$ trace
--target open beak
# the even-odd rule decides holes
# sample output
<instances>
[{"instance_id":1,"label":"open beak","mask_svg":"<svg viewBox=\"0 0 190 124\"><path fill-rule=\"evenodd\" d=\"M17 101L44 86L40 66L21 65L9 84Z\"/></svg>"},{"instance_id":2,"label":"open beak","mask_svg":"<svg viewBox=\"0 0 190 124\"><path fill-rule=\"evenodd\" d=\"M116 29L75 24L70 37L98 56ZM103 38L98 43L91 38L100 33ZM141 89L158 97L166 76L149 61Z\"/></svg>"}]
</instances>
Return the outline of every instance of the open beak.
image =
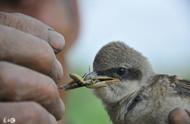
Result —
<instances>
[{"instance_id":1,"label":"open beak","mask_svg":"<svg viewBox=\"0 0 190 124\"><path fill-rule=\"evenodd\" d=\"M72 81L64 85L58 85L59 89L63 89L68 90L77 88L82 87L86 86L85 87L94 89L98 88L105 87L110 84L116 84L120 82L121 81L117 78L110 77L106 76L97 75L97 73L96 72L92 72L87 74L82 77L76 74L70 74L70 76L72 79Z\"/></svg>"},{"instance_id":2,"label":"open beak","mask_svg":"<svg viewBox=\"0 0 190 124\"><path fill-rule=\"evenodd\" d=\"M101 75L97 75L97 74L96 72L92 72L88 74L87 74L84 79L86 82L87 83L91 84L86 86L89 88L93 88L94 89L98 88L105 87L109 84L116 84L121 81L117 78L115 78L107 76Z\"/></svg>"}]
</instances>

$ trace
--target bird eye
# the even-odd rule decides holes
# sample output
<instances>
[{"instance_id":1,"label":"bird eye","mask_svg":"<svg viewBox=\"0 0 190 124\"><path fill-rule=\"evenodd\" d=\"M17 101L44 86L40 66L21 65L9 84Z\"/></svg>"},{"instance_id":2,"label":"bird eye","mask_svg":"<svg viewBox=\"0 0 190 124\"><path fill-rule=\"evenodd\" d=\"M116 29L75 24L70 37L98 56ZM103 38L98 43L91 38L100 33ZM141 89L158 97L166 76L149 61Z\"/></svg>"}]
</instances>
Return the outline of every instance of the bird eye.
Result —
<instances>
[{"instance_id":1,"label":"bird eye","mask_svg":"<svg viewBox=\"0 0 190 124\"><path fill-rule=\"evenodd\" d=\"M120 68L118 68L117 73L119 76L122 76L126 74L127 73L127 69L122 67Z\"/></svg>"}]
</instances>

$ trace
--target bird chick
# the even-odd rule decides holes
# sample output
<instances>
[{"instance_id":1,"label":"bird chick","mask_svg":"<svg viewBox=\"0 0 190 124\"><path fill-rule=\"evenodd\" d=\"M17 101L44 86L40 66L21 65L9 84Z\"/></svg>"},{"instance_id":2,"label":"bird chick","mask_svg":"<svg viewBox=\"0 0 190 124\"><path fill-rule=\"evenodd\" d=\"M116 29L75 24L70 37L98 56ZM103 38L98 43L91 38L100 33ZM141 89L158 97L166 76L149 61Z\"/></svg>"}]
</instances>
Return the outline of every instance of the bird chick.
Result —
<instances>
[{"instance_id":1,"label":"bird chick","mask_svg":"<svg viewBox=\"0 0 190 124\"><path fill-rule=\"evenodd\" d=\"M186 109L190 108L190 82L185 80L179 80L176 76L162 75L155 74L150 64L146 58L142 54L131 48L122 42L111 42L104 46L97 54L94 60L93 67L93 72L89 74L85 77L86 80L101 76L112 77L112 80L116 83L111 83L111 81L106 81L101 80L105 85L94 85L94 92L103 102L112 122L115 124L168 124L168 115L174 108L179 107Z\"/></svg>"}]
</instances>

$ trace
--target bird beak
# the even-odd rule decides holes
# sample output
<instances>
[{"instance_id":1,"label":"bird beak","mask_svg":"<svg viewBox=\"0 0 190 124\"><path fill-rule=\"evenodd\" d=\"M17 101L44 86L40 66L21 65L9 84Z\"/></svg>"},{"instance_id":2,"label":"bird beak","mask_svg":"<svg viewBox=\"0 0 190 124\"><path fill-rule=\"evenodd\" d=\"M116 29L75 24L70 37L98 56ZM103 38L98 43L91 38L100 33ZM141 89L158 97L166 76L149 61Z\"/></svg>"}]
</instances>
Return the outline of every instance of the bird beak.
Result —
<instances>
[{"instance_id":1,"label":"bird beak","mask_svg":"<svg viewBox=\"0 0 190 124\"><path fill-rule=\"evenodd\" d=\"M97 74L96 72L93 72L89 73L85 76L84 81L85 79L86 83L91 84L87 86L88 88L92 88L94 89L108 86L110 84L116 84L120 82L121 81L117 78L115 78L107 76L97 75Z\"/></svg>"},{"instance_id":2,"label":"bird beak","mask_svg":"<svg viewBox=\"0 0 190 124\"><path fill-rule=\"evenodd\" d=\"M121 81L117 78L116 78L105 76L97 75L97 73L95 72L91 72L87 74L86 74L82 77L76 74L70 74L70 76L72 79L69 83L62 85L58 85L59 90L60 89L69 90L81 87L85 87L84 86L88 88L96 89L98 88L105 87L110 84L117 84Z\"/></svg>"}]
</instances>

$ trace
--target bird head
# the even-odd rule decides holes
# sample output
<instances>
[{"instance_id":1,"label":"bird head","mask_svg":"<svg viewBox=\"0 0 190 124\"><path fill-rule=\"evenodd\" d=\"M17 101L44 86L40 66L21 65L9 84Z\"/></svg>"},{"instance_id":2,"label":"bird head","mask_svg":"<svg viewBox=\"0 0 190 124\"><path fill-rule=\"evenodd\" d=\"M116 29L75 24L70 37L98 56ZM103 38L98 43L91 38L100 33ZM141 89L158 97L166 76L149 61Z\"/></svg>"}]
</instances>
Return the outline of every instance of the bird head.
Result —
<instances>
[{"instance_id":1,"label":"bird head","mask_svg":"<svg viewBox=\"0 0 190 124\"><path fill-rule=\"evenodd\" d=\"M85 79L96 79L100 81L90 87L95 89L95 94L99 97L105 102L108 103L112 103L117 102L123 98L124 97L131 94L132 93L139 90L142 86L146 85L148 78L154 74L154 73L151 66L148 61L142 54L131 48L122 42L116 41L118 42L113 42L109 43L101 48L95 57L93 64L93 72L87 75Z\"/></svg>"}]
</instances>

